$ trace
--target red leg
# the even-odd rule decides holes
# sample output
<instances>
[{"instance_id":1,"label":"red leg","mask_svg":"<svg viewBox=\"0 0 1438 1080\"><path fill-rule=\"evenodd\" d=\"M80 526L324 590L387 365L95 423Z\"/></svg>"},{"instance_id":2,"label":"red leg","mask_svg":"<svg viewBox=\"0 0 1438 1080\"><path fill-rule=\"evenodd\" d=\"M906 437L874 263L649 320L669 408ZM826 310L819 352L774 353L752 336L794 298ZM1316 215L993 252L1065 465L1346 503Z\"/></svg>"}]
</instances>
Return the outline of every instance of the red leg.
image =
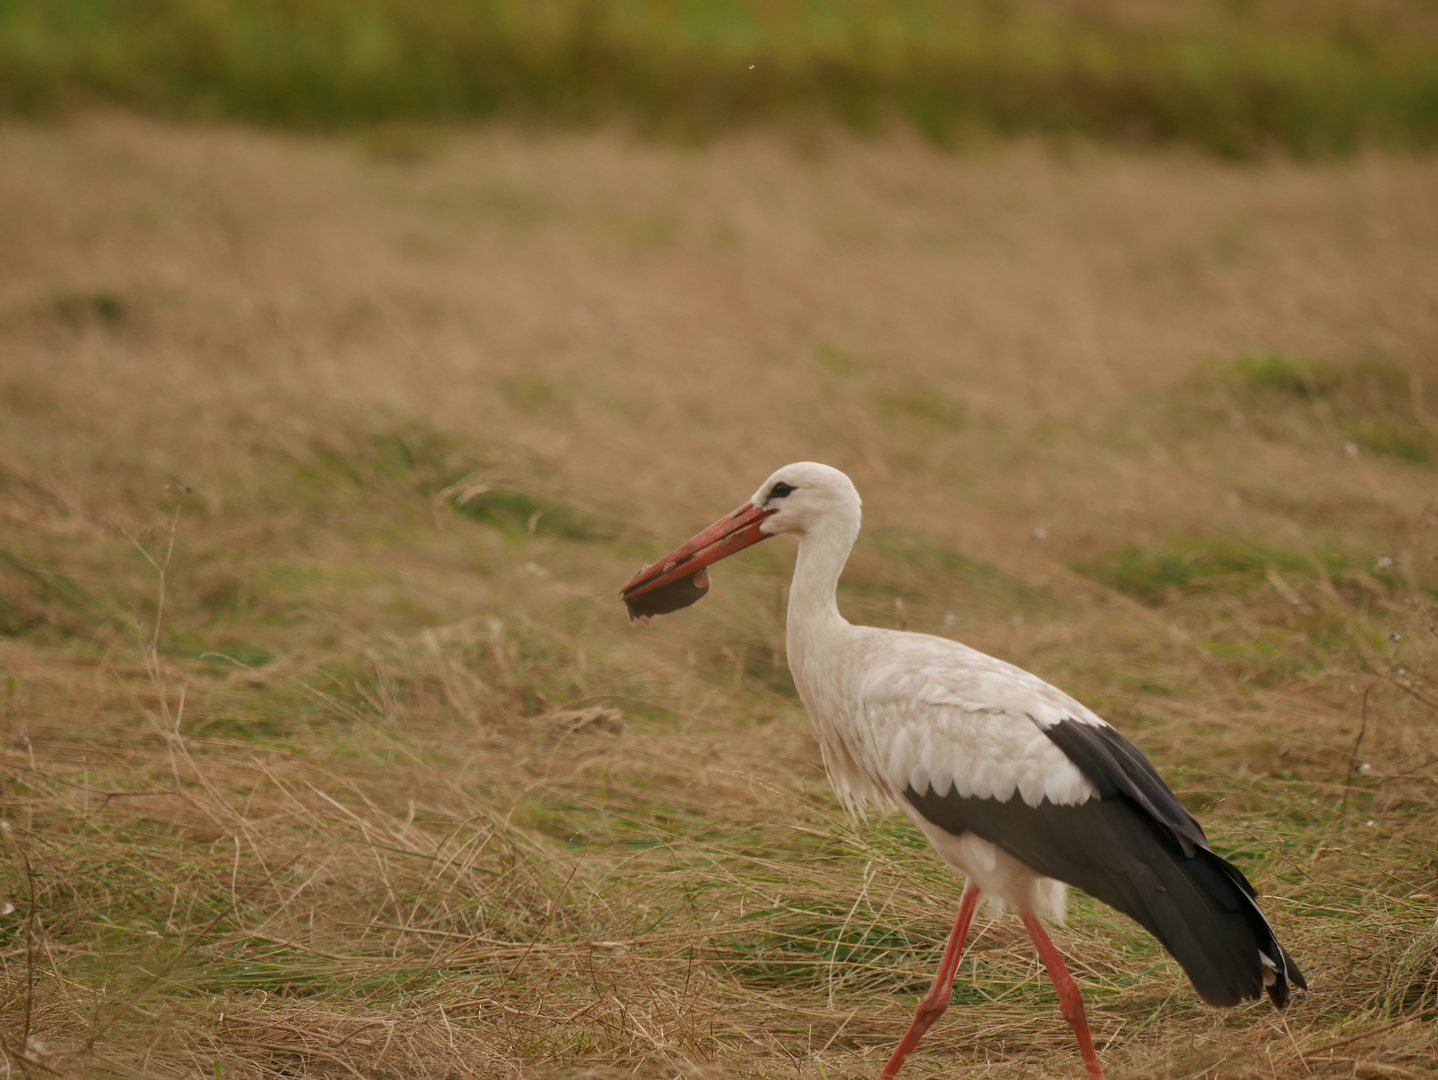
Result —
<instances>
[{"instance_id":1,"label":"red leg","mask_svg":"<svg viewBox=\"0 0 1438 1080\"><path fill-rule=\"evenodd\" d=\"M1096 1080L1102 1077L1102 1070L1092 1042L1079 990L1037 916L1031 913L1021 913L1021 917L1048 971L1058 994L1061 1013L1073 1029L1090 1076Z\"/></svg>"},{"instance_id":2,"label":"red leg","mask_svg":"<svg viewBox=\"0 0 1438 1080\"><path fill-rule=\"evenodd\" d=\"M931 989L920 1001L913 1021L883 1070L880 1080L893 1080L928 1029L948 1008L966 936L980 897L980 891L970 880L962 894L960 907L935 981Z\"/></svg>"}]
</instances>

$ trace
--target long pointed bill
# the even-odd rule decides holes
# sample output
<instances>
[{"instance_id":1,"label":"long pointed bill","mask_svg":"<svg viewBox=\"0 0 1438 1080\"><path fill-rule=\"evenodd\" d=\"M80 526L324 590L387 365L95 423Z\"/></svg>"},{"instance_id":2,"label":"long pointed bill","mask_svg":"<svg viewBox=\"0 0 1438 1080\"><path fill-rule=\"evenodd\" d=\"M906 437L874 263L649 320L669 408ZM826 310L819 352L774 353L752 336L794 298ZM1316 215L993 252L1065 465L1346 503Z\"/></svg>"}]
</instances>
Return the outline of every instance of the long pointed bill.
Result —
<instances>
[{"instance_id":1,"label":"long pointed bill","mask_svg":"<svg viewBox=\"0 0 1438 1080\"><path fill-rule=\"evenodd\" d=\"M670 613L695 603L706 594L710 586L707 566L767 538L769 534L760 531L760 523L774 512L747 502L652 565L646 566L620 591L632 620L637 618L647 623L653 615Z\"/></svg>"}]
</instances>

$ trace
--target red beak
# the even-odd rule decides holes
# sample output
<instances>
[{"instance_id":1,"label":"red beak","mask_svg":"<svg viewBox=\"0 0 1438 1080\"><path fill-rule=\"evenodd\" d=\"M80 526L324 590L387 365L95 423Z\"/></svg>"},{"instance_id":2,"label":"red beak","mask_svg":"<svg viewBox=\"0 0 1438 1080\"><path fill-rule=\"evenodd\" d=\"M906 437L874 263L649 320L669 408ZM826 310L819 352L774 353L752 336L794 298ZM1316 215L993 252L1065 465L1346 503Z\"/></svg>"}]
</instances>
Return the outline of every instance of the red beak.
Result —
<instances>
[{"instance_id":1,"label":"red beak","mask_svg":"<svg viewBox=\"0 0 1438 1080\"><path fill-rule=\"evenodd\" d=\"M693 604L707 592L710 584L706 567L770 536L760 530L761 522L775 512L746 503L674 550L654 564L646 566L620 591L632 619L638 618L647 623L653 615L668 613Z\"/></svg>"}]
</instances>

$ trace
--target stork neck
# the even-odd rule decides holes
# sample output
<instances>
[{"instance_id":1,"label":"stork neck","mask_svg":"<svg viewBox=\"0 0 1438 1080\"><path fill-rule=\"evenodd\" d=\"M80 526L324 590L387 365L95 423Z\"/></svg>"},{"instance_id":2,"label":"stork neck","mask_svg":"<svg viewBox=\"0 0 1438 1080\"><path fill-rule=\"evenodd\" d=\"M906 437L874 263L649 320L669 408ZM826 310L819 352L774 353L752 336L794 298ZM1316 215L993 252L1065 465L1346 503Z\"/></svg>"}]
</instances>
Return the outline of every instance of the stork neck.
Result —
<instances>
[{"instance_id":1,"label":"stork neck","mask_svg":"<svg viewBox=\"0 0 1438 1080\"><path fill-rule=\"evenodd\" d=\"M835 593L837 584L857 536L859 526L856 520L852 522L838 521L826 522L827 527L817 528L801 536L790 593L787 621L787 630L791 651L801 638L814 631L833 626L847 625L838 610Z\"/></svg>"}]
</instances>

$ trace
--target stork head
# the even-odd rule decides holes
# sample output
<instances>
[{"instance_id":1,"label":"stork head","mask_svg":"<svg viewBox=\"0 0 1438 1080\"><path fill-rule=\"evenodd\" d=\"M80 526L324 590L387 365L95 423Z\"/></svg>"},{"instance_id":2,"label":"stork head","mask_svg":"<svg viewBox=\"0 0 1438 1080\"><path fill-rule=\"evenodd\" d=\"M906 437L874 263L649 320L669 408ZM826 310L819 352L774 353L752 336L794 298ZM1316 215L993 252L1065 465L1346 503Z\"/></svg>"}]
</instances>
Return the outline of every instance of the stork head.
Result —
<instances>
[{"instance_id":1,"label":"stork head","mask_svg":"<svg viewBox=\"0 0 1438 1080\"><path fill-rule=\"evenodd\" d=\"M816 462L800 462L783 467L771 475L751 498L749 505L768 512L758 528L766 535L785 533L807 534L822 525L841 523L857 530L861 507L860 497L849 477L838 469Z\"/></svg>"},{"instance_id":2,"label":"stork head","mask_svg":"<svg viewBox=\"0 0 1438 1080\"><path fill-rule=\"evenodd\" d=\"M860 498L850 479L837 469L814 462L800 462L777 469L748 501L653 564L644 567L620 592L632 617L647 622L653 615L668 613L693 604L709 591L708 565L780 532L806 536L826 525L848 535L850 542L859 527Z\"/></svg>"}]
</instances>

